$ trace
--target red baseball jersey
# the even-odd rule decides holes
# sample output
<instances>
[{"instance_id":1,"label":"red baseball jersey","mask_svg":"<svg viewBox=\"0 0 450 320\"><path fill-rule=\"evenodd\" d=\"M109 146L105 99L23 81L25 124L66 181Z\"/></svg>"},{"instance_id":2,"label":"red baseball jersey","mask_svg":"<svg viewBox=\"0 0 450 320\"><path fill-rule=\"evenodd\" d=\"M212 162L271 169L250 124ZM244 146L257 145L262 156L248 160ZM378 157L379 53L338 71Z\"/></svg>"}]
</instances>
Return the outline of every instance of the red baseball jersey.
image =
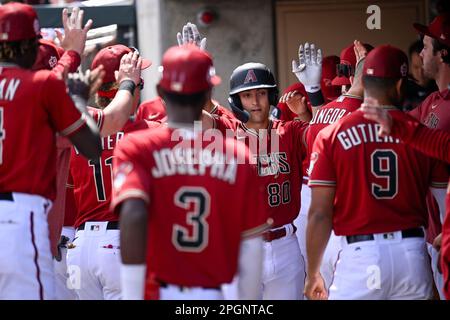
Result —
<instances>
[{"instance_id":1,"label":"red baseball jersey","mask_svg":"<svg viewBox=\"0 0 450 320\"><path fill-rule=\"evenodd\" d=\"M56 140L55 131L64 136L71 135L85 125L84 119L67 94L64 82L58 79L55 74L50 71L44 70L35 72L10 64L0 64L0 192L18 192L39 195L51 200L55 200L56 192Z\"/></svg>"},{"instance_id":2,"label":"red baseball jersey","mask_svg":"<svg viewBox=\"0 0 450 320\"><path fill-rule=\"evenodd\" d=\"M302 180L302 162L306 156L305 133L308 124L300 121L291 121L287 122L276 120L270 120L268 130L262 131L258 134L254 131L238 120L231 120L223 117L219 118L215 117L215 126L224 134L229 134L226 130L234 132L234 138L244 142L249 147L254 169L257 173L260 181L264 186L264 207L270 217L274 220L273 227L276 228L292 222L297 216L300 209L300 195Z\"/></svg>"},{"instance_id":3,"label":"red baseball jersey","mask_svg":"<svg viewBox=\"0 0 450 320\"><path fill-rule=\"evenodd\" d=\"M449 182L449 186L447 190L446 207L446 215L443 226L442 225L443 232L441 250L441 265L443 273L444 281L444 292L447 300L450 300L450 180Z\"/></svg>"},{"instance_id":4,"label":"red baseball jersey","mask_svg":"<svg viewBox=\"0 0 450 320\"><path fill-rule=\"evenodd\" d=\"M74 226L78 227L83 223L87 221L118 221L119 217L110 210L112 182L113 151L119 141L126 133L148 128L155 122L142 120L135 122L128 121L121 132L119 131L112 135L102 138L102 155L97 163L91 160L88 160L79 154L75 148L73 148L70 166L71 175L73 180L74 190L74 197L77 210L77 214ZM89 108L89 111L101 130L103 122L103 111L95 108Z\"/></svg>"},{"instance_id":5,"label":"red baseball jersey","mask_svg":"<svg viewBox=\"0 0 450 320\"><path fill-rule=\"evenodd\" d=\"M389 232L427 225L427 214L425 195L429 187L445 188L447 184L446 169L441 162L436 161L391 137L380 138L377 133L379 129L379 125L364 118L362 111L358 110L340 121L322 130L316 138L311 156L311 172L309 184L312 187L335 187L336 191L333 216L333 229L337 235L353 235ZM406 114L392 107L389 112L393 117L408 118Z\"/></svg>"},{"instance_id":6,"label":"red baseball jersey","mask_svg":"<svg viewBox=\"0 0 450 320\"><path fill-rule=\"evenodd\" d=\"M308 155L312 153L313 144L318 134L321 130L329 125L334 123L339 120L345 116L350 114L355 111L361 106L362 102L362 98L353 95L343 94L335 100L331 102L320 108L310 122L310 126L309 127L306 134L306 138L308 149Z\"/></svg>"},{"instance_id":7,"label":"red baseball jersey","mask_svg":"<svg viewBox=\"0 0 450 320\"><path fill-rule=\"evenodd\" d=\"M154 272L158 280L168 283L186 286L214 287L230 282L236 273L239 245L242 237L254 236L266 230L268 217L260 208L261 198L261 186L248 163L245 145L228 138L208 149L210 142L202 138L202 134L194 133L192 129L177 129L162 127L158 129L151 129L127 136L114 152L114 196L112 205L117 213L121 202L131 198L140 198L148 204L148 218L147 263L149 267L148 278ZM247 164L237 164L237 159L246 160Z\"/></svg>"},{"instance_id":8,"label":"red baseball jersey","mask_svg":"<svg viewBox=\"0 0 450 320\"><path fill-rule=\"evenodd\" d=\"M236 118L233 113L233 112L226 108L222 106L215 101L213 101L214 105L214 107L209 114L214 115L221 117L224 116L229 118L232 119L236 119Z\"/></svg>"},{"instance_id":9,"label":"red baseball jersey","mask_svg":"<svg viewBox=\"0 0 450 320\"><path fill-rule=\"evenodd\" d=\"M64 223L63 225L67 227L72 227L75 225L75 221L77 214L77 208L74 195L74 188L73 179L70 173L67 182L66 189L65 187L66 193L65 209L64 216Z\"/></svg>"},{"instance_id":10,"label":"red baseball jersey","mask_svg":"<svg viewBox=\"0 0 450 320\"><path fill-rule=\"evenodd\" d=\"M409 113L412 116L430 128L438 129L450 132L450 114L448 111L450 107L450 90L448 89L441 92L437 91L431 94L416 108ZM429 227L427 231L427 240L430 244L441 231L441 224L438 206L432 194L428 192L427 205L429 213Z\"/></svg>"},{"instance_id":11,"label":"red baseball jersey","mask_svg":"<svg viewBox=\"0 0 450 320\"><path fill-rule=\"evenodd\" d=\"M166 122L166 113L164 101L159 97L155 97L157 98L147 101L143 102L138 108L136 115L136 121L141 120L149 120L153 121Z\"/></svg>"}]
</instances>

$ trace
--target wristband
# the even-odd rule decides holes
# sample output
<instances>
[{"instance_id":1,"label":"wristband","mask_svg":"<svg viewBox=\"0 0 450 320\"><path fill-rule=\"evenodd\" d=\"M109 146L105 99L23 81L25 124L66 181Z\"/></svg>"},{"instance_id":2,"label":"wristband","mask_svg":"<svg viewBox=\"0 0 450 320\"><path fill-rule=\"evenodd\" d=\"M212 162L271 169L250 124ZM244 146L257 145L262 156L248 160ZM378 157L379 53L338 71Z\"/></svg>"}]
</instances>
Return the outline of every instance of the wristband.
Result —
<instances>
[{"instance_id":1,"label":"wristband","mask_svg":"<svg viewBox=\"0 0 450 320\"><path fill-rule=\"evenodd\" d=\"M124 80L120 83L119 88L119 90L126 90L130 92L132 96L134 96L134 92L136 87L136 84L131 80Z\"/></svg>"},{"instance_id":2,"label":"wristband","mask_svg":"<svg viewBox=\"0 0 450 320\"><path fill-rule=\"evenodd\" d=\"M325 101L321 90L314 92L307 92L308 98L313 108L314 107L318 107L324 104Z\"/></svg>"}]
</instances>

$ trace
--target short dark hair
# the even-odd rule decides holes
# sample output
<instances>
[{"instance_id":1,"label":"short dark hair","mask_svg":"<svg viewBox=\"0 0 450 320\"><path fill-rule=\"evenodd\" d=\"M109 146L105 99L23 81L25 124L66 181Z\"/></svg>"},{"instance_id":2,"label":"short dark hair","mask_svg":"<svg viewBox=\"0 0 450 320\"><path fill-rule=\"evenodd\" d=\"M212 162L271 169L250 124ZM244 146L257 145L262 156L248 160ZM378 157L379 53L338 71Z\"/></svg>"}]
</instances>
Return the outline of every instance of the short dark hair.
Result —
<instances>
[{"instance_id":1,"label":"short dark hair","mask_svg":"<svg viewBox=\"0 0 450 320\"><path fill-rule=\"evenodd\" d=\"M434 54L436 55L438 51L444 50L448 51L446 55L442 57L444 63L449 64L450 66L450 47L446 45L442 44L442 43L435 39L432 39L433 51Z\"/></svg>"},{"instance_id":2,"label":"short dark hair","mask_svg":"<svg viewBox=\"0 0 450 320\"><path fill-rule=\"evenodd\" d=\"M161 88L160 89L163 94L163 99L168 103L169 103L181 106L204 107L208 99L208 94L209 90L197 93L191 94L179 94L167 91Z\"/></svg>"},{"instance_id":3,"label":"short dark hair","mask_svg":"<svg viewBox=\"0 0 450 320\"><path fill-rule=\"evenodd\" d=\"M9 42L0 42L0 59L3 61L13 61L20 57L26 52L30 50L35 49L39 46L37 37L32 39L28 39L19 41Z\"/></svg>"},{"instance_id":4,"label":"short dark hair","mask_svg":"<svg viewBox=\"0 0 450 320\"><path fill-rule=\"evenodd\" d=\"M409 58L411 58L412 54L415 53L420 54L424 46L423 45L423 41L419 40L418 40L414 42L410 45L408 52L409 54Z\"/></svg>"}]
</instances>

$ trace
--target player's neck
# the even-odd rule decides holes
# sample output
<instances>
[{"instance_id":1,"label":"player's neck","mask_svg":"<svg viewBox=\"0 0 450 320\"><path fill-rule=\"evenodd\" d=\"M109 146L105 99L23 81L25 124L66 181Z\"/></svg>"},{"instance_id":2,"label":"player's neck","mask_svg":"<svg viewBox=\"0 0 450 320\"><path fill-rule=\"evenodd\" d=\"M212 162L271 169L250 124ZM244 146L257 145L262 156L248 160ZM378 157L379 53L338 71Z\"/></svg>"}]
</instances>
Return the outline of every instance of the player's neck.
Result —
<instances>
[{"instance_id":1,"label":"player's neck","mask_svg":"<svg viewBox=\"0 0 450 320\"><path fill-rule=\"evenodd\" d=\"M364 96L367 97L373 98L377 100L379 106L393 106L395 105L392 100L388 97L383 95L370 95L366 93L365 92Z\"/></svg>"},{"instance_id":2,"label":"player's neck","mask_svg":"<svg viewBox=\"0 0 450 320\"><path fill-rule=\"evenodd\" d=\"M261 122L252 122L250 119L249 121L245 123L245 126L250 129L252 129L256 131L263 129L268 129L269 123L269 119L265 120L267 121Z\"/></svg>"},{"instance_id":3,"label":"player's neck","mask_svg":"<svg viewBox=\"0 0 450 320\"><path fill-rule=\"evenodd\" d=\"M450 65L446 64L443 64L440 68L437 75L435 79L436 85L437 85L440 92L441 92L447 89L450 82Z\"/></svg>"},{"instance_id":4,"label":"player's neck","mask_svg":"<svg viewBox=\"0 0 450 320\"><path fill-rule=\"evenodd\" d=\"M209 100L207 103L207 104L204 109L206 111L209 113L211 113L212 110L216 107L212 100Z\"/></svg>"}]
</instances>

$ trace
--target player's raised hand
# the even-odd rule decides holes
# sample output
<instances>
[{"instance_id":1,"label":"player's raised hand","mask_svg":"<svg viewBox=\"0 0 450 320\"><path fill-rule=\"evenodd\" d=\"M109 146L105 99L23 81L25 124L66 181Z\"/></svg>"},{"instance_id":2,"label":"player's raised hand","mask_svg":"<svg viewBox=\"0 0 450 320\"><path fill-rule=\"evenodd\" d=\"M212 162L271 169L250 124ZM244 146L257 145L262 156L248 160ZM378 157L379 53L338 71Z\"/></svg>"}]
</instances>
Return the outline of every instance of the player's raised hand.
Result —
<instances>
[{"instance_id":1,"label":"player's raised hand","mask_svg":"<svg viewBox=\"0 0 450 320\"><path fill-rule=\"evenodd\" d=\"M85 72L80 71L73 73L69 73L66 81L70 96L77 96L81 97L85 100L87 100L96 93L101 85L104 74L103 66L99 66L99 67L93 70L88 70Z\"/></svg>"},{"instance_id":2,"label":"player's raised hand","mask_svg":"<svg viewBox=\"0 0 450 320\"><path fill-rule=\"evenodd\" d=\"M83 27L82 24L84 15L84 11L79 9L79 8L75 6L69 18L67 8L63 9L62 14L62 19L64 30L64 34L57 29L55 29L56 34L62 48L66 50L71 50L76 51L79 55L83 54L88 31L89 31L92 26L93 22L90 18Z\"/></svg>"},{"instance_id":3,"label":"player's raised hand","mask_svg":"<svg viewBox=\"0 0 450 320\"><path fill-rule=\"evenodd\" d=\"M354 43L354 50L356 57L356 65L358 65L360 61L364 59L367 55L367 50L366 48L361 41L357 40L355 40Z\"/></svg>"},{"instance_id":4,"label":"player's raised hand","mask_svg":"<svg viewBox=\"0 0 450 320\"><path fill-rule=\"evenodd\" d=\"M191 43L191 44L195 44L197 46L202 50L206 50L206 46L207 38L202 38L198 29L196 25L192 23L188 22L187 24L183 26L182 32L178 32L177 35L177 41L179 46Z\"/></svg>"},{"instance_id":5,"label":"player's raised hand","mask_svg":"<svg viewBox=\"0 0 450 320\"><path fill-rule=\"evenodd\" d=\"M305 97L300 93L294 90L295 91L288 92L281 96L280 100L278 100L282 103L286 103L290 110L294 113L298 115L301 115L309 112L308 108L307 107L306 97Z\"/></svg>"},{"instance_id":6,"label":"player's raised hand","mask_svg":"<svg viewBox=\"0 0 450 320\"><path fill-rule=\"evenodd\" d=\"M134 51L124 55L121 59L119 70L115 72L116 78L118 83L119 83L125 80L131 80L137 85L140 83L142 62L142 58L139 55L138 51Z\"/></svg>"},{"instance_id":7,"label":"player's raised hand","mask_svg":"<svg viewBox=\"0 0 450 320\"><path fill-rule=\"evenodd\" d=\"M385 109L381 108L378 101L374 98L366 97L361 107L361 109L364 113L365 118L376 122L380 124L379 136L383 137L390 134L392 127L392 119L389 113Z\"/></svg>"},{"instance_id":8,"label":"player's raised hand","mask_svg":"<svg viewBox=\"0 0 450 320\"><path fill-rule=\"evenodd\" d=\"M296 76L301 83L305 86L306 91L312 93L317 92L321 89L320 82L321 84L322 66L322 53L321 49L316 49L315 45L307 43L303 44L300 44L298 52L299 61L295 60L292 61L292 71Z\"/></svg>"},{"instance_id":9,"label":"player's raised hand","mask_svg":"<svg viewBox=\"0 0 450 320\"><path fill-rule=\"evenodd\" d=\"M306 276L304 293L308 300L326 300L328 299L328 295L323 278L320 274L316 275Z\"/></svg>"}]
</instances>

